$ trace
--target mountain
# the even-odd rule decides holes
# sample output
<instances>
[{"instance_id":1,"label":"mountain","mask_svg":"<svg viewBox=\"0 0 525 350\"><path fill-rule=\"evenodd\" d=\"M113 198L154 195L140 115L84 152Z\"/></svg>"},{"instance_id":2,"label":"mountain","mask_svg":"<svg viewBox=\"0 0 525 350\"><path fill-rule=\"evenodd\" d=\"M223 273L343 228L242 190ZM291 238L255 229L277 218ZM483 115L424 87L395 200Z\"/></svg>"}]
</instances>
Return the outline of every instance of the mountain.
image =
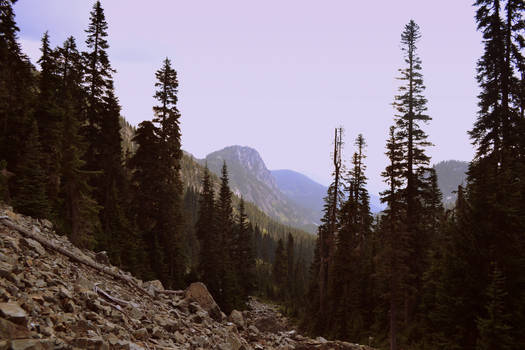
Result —
<instances>
[{"instance_id":1,"label":"mountain","mask_svg":"<svg viewBox=\"0 0 525 350\"><path fill-rule=\"evenodd\" d=\"M446 161L442 161L434 165L438 179L438 185L443 195L443 203L447 206L454 204L457 196L454 192L457 191L457 187L462 184L465 185L467 177L466 173L468 170L469 163L464 161L452 160L448 160Z\"/></svg>"},{"instance_id":2,"label":"mountain","mask_svg":"<svg viewBox=\"0 0 525 350\"><path fill-rule=\"evenodd\" d=\"M202 165L207 164L210 171L220 176L223 163L226 162L230 178L230 185L234 193L238 196L242 196L245 200L253 203L271 217L286 225L297 227L311 232L315 232L320 217L317 211L299 205L281 191L271 171L266 166L258 152L254 148L239 146L230 146L218 151L211 153L204 159L197 161Z\"/></svg>"},{"instance_id":3,"label":"mountain","mask_svg":"<svg viewBox=\"0 0 525 350\"><path fill-rule=\"evenodd\" d=\"M272 174L275 178L278 186L281 191L291 199L300 205L302 205L318 213L320 219L321 218L324 205L324 198L327 193L327 187L316 182L304 175L295 171L289 170L273 170ZM370 206L372 213L377 213L384 210L385 206L380 202L380 198L376 195L370 192Z\"/></svg>"},{"instance_id":4,"label":"mountain","mask_svg":"<svg viewBox=\"0 0 525 350\"><path fill-rule=\"evenodd\" d=\"M321 219L324 203L323 198L327 195L327 187L320 184L312 180L306 176L298 172L291 170L272 170L271 173L273 176L280 191L297 204L309 209L318 214L317 222Z\"/></svg>"}]
</instances>

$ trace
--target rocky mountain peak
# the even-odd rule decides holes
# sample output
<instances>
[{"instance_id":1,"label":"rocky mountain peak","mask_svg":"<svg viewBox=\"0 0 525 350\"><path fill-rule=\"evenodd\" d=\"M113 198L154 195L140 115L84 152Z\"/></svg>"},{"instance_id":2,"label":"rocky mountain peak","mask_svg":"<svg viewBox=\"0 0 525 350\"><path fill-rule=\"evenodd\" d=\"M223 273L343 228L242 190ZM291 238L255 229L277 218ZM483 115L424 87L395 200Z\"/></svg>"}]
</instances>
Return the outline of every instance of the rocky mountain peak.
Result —
<instances>
[{"instance_id":1,"label":"rocky mountain peak","mask_svg":"<svg viewBox=\"0 0 525 350\"><path fill-rule=\"evenodd\" d=\"M243 170L249 172L257 179L273 189L278 189L277 185L274 178L264 162L258 151L253 148L245 146L233 145L212 153L207 156L205 160L210 161L216 159L225 160L229 168L243 168Z\"/></svg>"}]
</instances>

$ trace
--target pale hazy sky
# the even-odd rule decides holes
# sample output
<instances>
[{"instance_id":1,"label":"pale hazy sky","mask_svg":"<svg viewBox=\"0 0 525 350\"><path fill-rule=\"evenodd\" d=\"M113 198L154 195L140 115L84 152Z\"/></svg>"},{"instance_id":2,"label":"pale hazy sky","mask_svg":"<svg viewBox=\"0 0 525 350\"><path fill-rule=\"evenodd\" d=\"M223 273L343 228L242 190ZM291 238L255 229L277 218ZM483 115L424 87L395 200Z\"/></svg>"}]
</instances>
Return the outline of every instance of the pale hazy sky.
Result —
<instances>
[{"instance_id":1,"label":"pale hazy sky","mask_svg":"<svg viewBox=\"0 0 525 350\"><path fill-rule=\"evenodd\" d=\"M379 174L386 165L384 149L388 128L392 123L394 111L391 105L398 86L397 69L403 66L399 41L404 25L412 18L420 25L422 32L419 52L422 59L429 113L433 119L425 129L436 146L429 150L433 162L450 159L470 160L473 153L467 133L475 120L478 88L474 77L476 62L482 51L481 36L475 29L473 0L313 1L306 0L228 1L167 1L104 0L102 3L109 26L110 61L117 72L114 77L124 116L134 125L152 116L154 73L168 56L178 72L183 148L200 158L211 152L233 144L251 146L258 150L270 169L290 169L299 171L324 184L329 184L331 169L330 155L334 127L342 125L346 130L345 160L350 161L355 135L363 133L368 143L368 167L369 187L372 193L385 189ZM82 48L93 0L19 0L15 7L23 50L35 61L43 32L49 29L52 45L59 45L70 35L74 35Z\"/></svg>"}]
</instances>

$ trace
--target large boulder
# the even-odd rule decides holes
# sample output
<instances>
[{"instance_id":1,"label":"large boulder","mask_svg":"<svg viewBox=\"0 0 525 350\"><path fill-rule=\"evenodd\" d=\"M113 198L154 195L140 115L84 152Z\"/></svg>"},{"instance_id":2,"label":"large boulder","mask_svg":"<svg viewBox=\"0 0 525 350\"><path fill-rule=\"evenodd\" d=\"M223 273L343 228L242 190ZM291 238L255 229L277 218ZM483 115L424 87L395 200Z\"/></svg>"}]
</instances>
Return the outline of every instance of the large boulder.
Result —
<instances>
[{"instance_id":1,"label":"large boulder","mask_svg":"<svg viewBox=\"0 0 525 350\"><path fill-rule=\"evenodd\" d=\"M207 311L210 316L211 317L218 322L222 322L222 314L220 309L204 284L200 282L195 282L190 285L185 291L185 299L191 302L192 301L197 302L203 309Z\"/></svg>"}]
</instances>

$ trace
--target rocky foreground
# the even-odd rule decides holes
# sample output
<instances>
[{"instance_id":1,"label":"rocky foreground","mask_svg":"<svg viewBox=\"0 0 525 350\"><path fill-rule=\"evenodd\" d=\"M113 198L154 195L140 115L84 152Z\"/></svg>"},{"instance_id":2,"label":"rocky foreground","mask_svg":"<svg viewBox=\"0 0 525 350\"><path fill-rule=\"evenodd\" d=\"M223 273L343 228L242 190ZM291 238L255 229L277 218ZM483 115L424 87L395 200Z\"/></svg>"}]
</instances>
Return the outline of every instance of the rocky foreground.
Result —
<instances>
[{"instance_id":1,"label":"rocky foreground","mask_svg":"<svg viewBox=\"0 0 525 350\"><path fill-rule=\"evenodd\" d=\"M229 350L252 349L369 349L364 346L342 342L332 342L319 338L315 340L299 335L297 331L290 328L287 321L274 307L260 302L253 298L249 299L247 312L233 311L228 317L221 311L202 283L194 283L183 291L166 291L159 281L143 282L109 264L105 254L77 249L65 237L54 234L50 221L37 220L14 213L9 207L0 206L0 349L211 349Z\"/></svg>"}]
</instances>

